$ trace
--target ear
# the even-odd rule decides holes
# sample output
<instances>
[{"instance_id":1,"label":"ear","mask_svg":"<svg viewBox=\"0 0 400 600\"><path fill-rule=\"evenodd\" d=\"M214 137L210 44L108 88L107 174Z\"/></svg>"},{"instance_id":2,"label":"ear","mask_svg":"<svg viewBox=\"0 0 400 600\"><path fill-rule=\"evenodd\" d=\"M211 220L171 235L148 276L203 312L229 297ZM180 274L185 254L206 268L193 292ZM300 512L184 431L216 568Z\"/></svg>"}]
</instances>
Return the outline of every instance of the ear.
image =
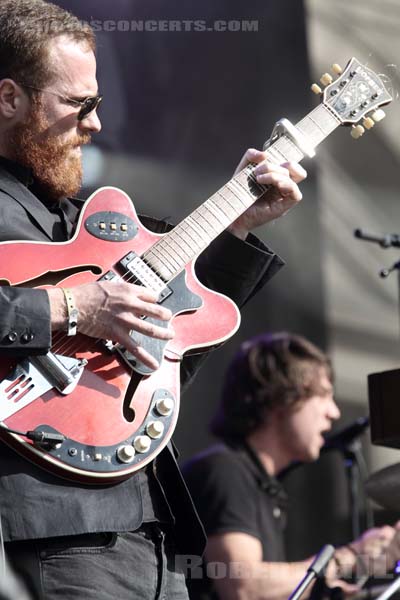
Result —
<instances>
[{"instance_id":1,"label":"ear","mask_svg":"<svg viewBox=\"0 0 400 600\"><path fill-rule=\"evenodd\" d=\"M0 115L6 119L12 119L20 115L28 103L27 97L23 93L22 88L11 79L2 79L0 82Z\"/></svg>"},{"instance_id":2,"label":"ear","mask_svg":"<svg viewBox=\"0 0 400 600\"><path fill-rule=\"evenodd\" d=\"M290 414L293 410L293 407L287 406L276 406L271 411L270 415L271 415L270 419L274 419L275 420L275 424L278 424L287 420Z\"/></svg>"}]
</instances>

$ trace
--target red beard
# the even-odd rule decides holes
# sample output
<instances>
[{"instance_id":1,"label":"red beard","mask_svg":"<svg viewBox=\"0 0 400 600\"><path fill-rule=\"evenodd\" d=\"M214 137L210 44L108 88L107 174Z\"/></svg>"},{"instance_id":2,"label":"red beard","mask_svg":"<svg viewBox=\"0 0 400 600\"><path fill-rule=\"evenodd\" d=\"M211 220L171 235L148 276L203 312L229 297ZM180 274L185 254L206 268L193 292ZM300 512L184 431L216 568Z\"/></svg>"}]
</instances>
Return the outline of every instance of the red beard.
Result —
<instances>
[{"instance_id":1,"label":"red beard","mask_svg":"<svg viewBox=\"0 0 400 600\"><path fill-rule=\"evenodd\" d=\"M75 196L81 187L82 181L82 164L80 155L71 155L71 149L91 142L90 134L77 135L66 142L49 133L49 126L43 110L39 102L32 101L32 107L30 113L25 121L16 125L7 136L8 155L13 160L31 169L36 182L44 199L49 202L53 203L64 197Z\"/></svg>"}]
</instances>

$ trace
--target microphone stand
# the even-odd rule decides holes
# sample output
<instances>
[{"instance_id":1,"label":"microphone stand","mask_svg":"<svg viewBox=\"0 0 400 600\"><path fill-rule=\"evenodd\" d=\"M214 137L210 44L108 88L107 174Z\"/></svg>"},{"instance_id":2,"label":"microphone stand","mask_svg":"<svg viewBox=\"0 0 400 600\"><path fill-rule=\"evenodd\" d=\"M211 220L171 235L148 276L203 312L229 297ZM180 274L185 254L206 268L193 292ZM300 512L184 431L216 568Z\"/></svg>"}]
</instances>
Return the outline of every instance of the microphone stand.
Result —
<instances>
[{"instance_id":1,"label":"microphone stand","mask_svg":"<svg viewBox=\"0 0 400 600\"><path fill-rule=\"evenodd\" d=\"M346 474L348 483L350 508L351 512L352 534L352 540L357 539L361 533L361 490L360 481L366 479L366 471L361 442L359 439L355 439L349 444L344 446L340 449L343 454ZM364 495L365 521L366 528L368 529L374 526L373 512Z\"/></svg>"},{"instance_id":2,"label":"microphone stand","mask_svg":"<svg viewBox=\"0 0 400 600\"><path fill-rule=\"evenodd\" d=\"M349 498L351 514L352 534L352 540L357 539L360 535L361 531L360 520L360 498L359 473L358 458L361 451L361 444L359 440L355 440L350 444L342 449L344 458L345 470L348 482Z\"/></svg>"},{"instance_id":3,"label":"microphone stand","mask_svg":"<svg viewBox=\"0 0 400 600\"><path fill-rule=\"evenodd\" d=\"M400 576L398 576L387 588L380 596L378 596L377 600L388 600L400 587Z\"/></svg>"},{"instance_id":4,"label":"microphone stand","mask_svg":"<svg viewBox=\"0 0 400 600\"><path fill-rule=\"evenodd\" d=\"M380 274L381 278L387 278L390 274L392 272L395 270L397 271L397 278L398 300L398 311L399 325L400 323L400 260L394 263L391 267L381 269Z\"/></svg>"},{"instance_id":5,"label":"microphone stand","mask_svg":"<svg viewBox=\"0 0 400 600\"><path fill-rule=\"evenodd\" d=\"M382 236L365 232L359 228L354 230L354 236L359 239L366 241L377 243L383 248L386 249L390 247L400 248L400 234L386 234ZM381 278L385 278L389 276L392 271L397 271L398 302L399 330L400 328L400 260L398 260L390 268L382 268L379 273Z\"/></svg>"},{"instance_id":6,"label":"microphone stand","mask_svg":"<svg viewBox=\"0 0 400 600\"><path fill-rule=\"evenodd\" d=\"M288 600L298 600L313 580L321 575L333 555L335 550L333 546L329 544L322 547L322 548L309 567L305 576L290 596Z\"/></svg>"},{"instance_id":7,"label":"microphone stand","mask_svg":"<svg viewBox=\"0 0 400 600\"><path fill-rule=\"evenodd\" d=\"M365 524L367 529L374 527L374 521L372 508L365 495L361 493L362 489L360 483L362 483L367 479L368 475L359 437L369 425L369 417L364 416L359 418L350 425L338 432L334 433L327 437L321 450L321 454L333 451L339 451L343 457L344 463L345 475L347 479L349 495L349 501L351 513L352 531L352 539L356 539L361 534L361 498L363 501L363 507L365 510ZM279 473L279 479L283 478L295 468L305 463L298 461L294 461Z\"/></svg>"}]
</instances>

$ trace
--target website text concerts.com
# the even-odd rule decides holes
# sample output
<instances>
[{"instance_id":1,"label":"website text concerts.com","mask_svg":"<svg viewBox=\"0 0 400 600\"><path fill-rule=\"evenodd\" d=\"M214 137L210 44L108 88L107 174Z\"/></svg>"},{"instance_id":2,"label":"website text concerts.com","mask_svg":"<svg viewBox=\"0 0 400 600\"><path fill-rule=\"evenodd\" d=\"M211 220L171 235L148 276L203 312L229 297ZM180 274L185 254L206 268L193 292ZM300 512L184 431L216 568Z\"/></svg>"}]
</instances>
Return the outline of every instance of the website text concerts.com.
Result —
<instances>
[{"instance_id":1,"label":"website text concerts.com","mask_svg":"<svg viewBox=\"0 0 400 600\"><path fill-rule=\"evenodd\" d=\"M144 32L257 32L259 24L258 20L232 20L216 20L212 21L200 20L102 20L92 20L89 23L95 31Z\"/></svg>"},{"instance_id":2,"label":"website text concerts.com","mask_svg":"<svg viewBox=\"0 0 400 600\"><path fill-rule=\"evenodd\" d=\"M95 32L192 32L259 32L259 20L240 20L236 19L226 20L174 20L170 19L166 20L156 20L152 19L144 20L99 20L93 19L87 22ZM59 21L41 21L28 25L42 28L49 32L58 30L60 26Z\"/></svg>"}]
</instances>

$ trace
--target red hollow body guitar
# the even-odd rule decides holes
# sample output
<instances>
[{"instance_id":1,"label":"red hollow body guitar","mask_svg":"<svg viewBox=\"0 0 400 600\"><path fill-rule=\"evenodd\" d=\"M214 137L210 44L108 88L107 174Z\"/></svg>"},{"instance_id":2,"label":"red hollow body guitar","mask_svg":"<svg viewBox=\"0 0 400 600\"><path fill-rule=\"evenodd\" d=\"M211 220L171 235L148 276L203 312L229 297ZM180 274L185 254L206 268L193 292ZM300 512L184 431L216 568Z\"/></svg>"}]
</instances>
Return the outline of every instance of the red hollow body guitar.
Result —
<instances>
[{"instance_id":1,"label":"red hollow body guitar","mask_svg":"<svg viewBox=\"0 0 400 600\"><path fill-rule=\"evenodd\" d=\"M59 475L87 483L100 484L124 479L151 461L168 443L176 424L179 411L179 368L184 353L221 344L237 330L240 320L239 311L231 300L204 287L196 278L193 267L195 259L214 239L265 193L267 188L258 184L253 173L255 165L250 164L171 231L163 235L154 234L142 226L128 196L116 188L103 188L94 193L83 206L74 237L66 243L6 242L0 244L0 285L37 287L48 285L71 287L92 281L121 279L144 286L156 292L160 302L172 311L175 338L167 342L135 334L135 340L160 361L160 368L152 372L118 344L81 335L69 337L59 331L54 334L51 351L46 355L31 357L18 361L2 360L0 364L0 438L30 460ZM367 128L383 116L377 108L392 100L380 78L353 58L339 78L326 86L321 104L295 126L284 120L278 123L266 151L274 162L299 161L307 154L313 156L313 149L340 124L352 125L355 137L361 132L359 123L362 117ZM8 430L36 432L36 441ZM152 320L159 325L166 326L164 322Z\"/></svg>"}]
</instances>

